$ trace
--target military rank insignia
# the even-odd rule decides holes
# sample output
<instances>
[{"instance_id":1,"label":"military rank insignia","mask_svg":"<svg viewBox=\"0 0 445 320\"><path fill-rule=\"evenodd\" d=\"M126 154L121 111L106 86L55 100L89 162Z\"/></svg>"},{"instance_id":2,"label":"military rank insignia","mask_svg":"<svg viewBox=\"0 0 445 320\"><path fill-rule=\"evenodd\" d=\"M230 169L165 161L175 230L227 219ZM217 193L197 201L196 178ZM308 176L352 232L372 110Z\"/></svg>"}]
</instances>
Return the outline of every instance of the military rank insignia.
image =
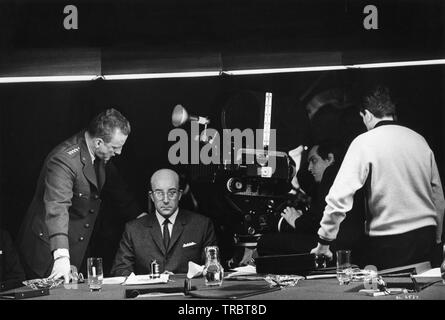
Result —
<instances>
[{"instance_id":1,"label":"military rank insignia","mask_svg":"<svg viewBox=\"0 0 445 320\"><path fill-rule=\"evenodd\" d=\"M68 155L72 156L77 153L80 149L80 147L78 146L74 148L67 151Z\"/></svg>"}]
</instances>

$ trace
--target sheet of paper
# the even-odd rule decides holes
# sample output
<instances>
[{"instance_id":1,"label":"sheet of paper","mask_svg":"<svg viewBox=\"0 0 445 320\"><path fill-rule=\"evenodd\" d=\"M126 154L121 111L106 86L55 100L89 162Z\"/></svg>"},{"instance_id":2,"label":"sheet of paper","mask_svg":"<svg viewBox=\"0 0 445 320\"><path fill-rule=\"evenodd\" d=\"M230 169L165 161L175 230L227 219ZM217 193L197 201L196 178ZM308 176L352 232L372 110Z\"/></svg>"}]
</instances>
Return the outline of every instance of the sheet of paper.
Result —
<instances>
[{"instance_id":1,"label":"sheet of paper","mask_svg":"<svg viewBox=\"0 0 445 320\"><path fill-rule=\"evenodd\" d=\"M256 273L256 267L251 265L248 265L246 266L235 268L232 270L236 271L228 275L227 276L226 278L249 275L255 275Z\"/></svg>"},{"instance_id":2,"label":"sheet of paper","mask_svg":"<svg viewBox=\"0 0 445 320\"><path fill-rule=\"evenodd\" d=\"M421 282L428 282L438 280L442 279L441 278L441 274L439 266L438 268L435 268L428 270L416 275L413 275L413 277L417 280Z\"/></svg>"},{"instance_id":3,"label":"sheet of paper","mask_svg":"<svg viewBox=\"0 0 445 320\"><path fill-rule=\"evenodd\" d=\"M201 266L191 261L188 262L188 267L187 278L192 279L192 278L201 276L204 268L204 266Z\"/></svg>"},{"instance_id":4,"label":"sheet of paper","mask_svg":"<svg viewBox=\"0 0 445 320\"><path fill-rule=\"evenodd\" d=\"M122 276L118 276L120 277L113 277L103 278L103 284L122 284L126 279L126 277Z\"/></svg>"},{"instance_id":5,"label":"sheet of paper","mask_svg":"<svg viewBox=\"0 0 445 320\"><path fill-rule=\"evenodd\" d=\"M155 279L150 278L150 275L136 275L133 273L130 274L127 279L122 285L135 285L150 284L154 284L167 283L169 279L169 275L167 274L162 274L161 273L160 278L153 278Z\"/></svg>"},{"instance_id":6,"label":"sheet of paper","mask_svg":"<svg viewBox=\"0 0 445 320\"><path fill-rule=\"evenodd\" d=\"M439 277L441 276L440 269L441 268L437 267L423 272L417 275L414 276L419 277L430 277L434 276L435 277Z\"/></svg>"}]
</instances>

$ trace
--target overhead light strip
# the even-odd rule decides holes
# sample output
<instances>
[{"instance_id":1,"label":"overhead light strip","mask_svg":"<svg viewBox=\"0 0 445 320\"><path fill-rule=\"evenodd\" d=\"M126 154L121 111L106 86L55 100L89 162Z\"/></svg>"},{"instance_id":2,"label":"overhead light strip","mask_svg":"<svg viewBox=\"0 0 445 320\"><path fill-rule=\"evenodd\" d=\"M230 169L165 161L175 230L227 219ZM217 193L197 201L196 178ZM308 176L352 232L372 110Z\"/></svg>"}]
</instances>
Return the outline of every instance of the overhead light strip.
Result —
<instances>
[{"instance_id":1,"label":"overhead light strip","mask_svg":"<svg viewBox=\"0 0 445 320\"><path fill-rule=\"evenodd\" d=\"M284 73L301 72L318 71L341 70L351 69L372 68L396 67L409 66L434 65L441 64L445 64L445 59L436 59L432 60L423 60L409 61L391 62L377 63L355 64L348 65L326 66L301 67L283 68L254 69L237 70L233 70L223 71L224 74L231 75L250 75L263 74Z\"/></svg>"},{"instance_id":2,"label":"overhead light strip","mask_svg":"<svg viewBox=\"0 0 445 320\"><path fill-rule=\"evenodd\" d=\"M315 66L313 67L303 67L283 68L279 68L257 69L235 70L222 71L224 74L231 75L250 75L263 74L286 73L299 72L316 71L339 70L348 69L344 66Z\"/></svg>"},{"instance_id":3,"label":"overhead light strip","mask_svg":"<svg viewBox=\"0 0 445 320\"><path fill-rule=\"evenodd\" d=\"M394 67L413 66L432 65L445 64L445 59L436 59L432 60L421 60L411 61L389 62L377 63L355 64L348 65L326 66L299 67L285 68L250 69L240 70L215 71L193 72L159 73L130 74L94 75L60 76L35 76L13 77L0 77L0 83L15 83L38 82L55 82L78 81L89 81L98 79L111 80L151 79L176 78L201 77L219 76L223 74L228 75L248 75L269 74L286 73L301 72L320 71L339 70L356 69L377 68Z\"/></svg>"},{"instance_id":4,"label":"overhead light strip","mask_svg":"<svg viewBox=\"0 0 445 320\"><path fill-rule=\"evenodd\" d=\"M219 71L207 71L203 72L187 72L165 73L156 73L134 74L125 74L109 75L105 75L102 77L106 80L120 80L143 79L151 79L174 78L198 77L220 76L221 72Z\"/></svg>"},{"instance_id":5,"label":"overhead light strip","mask_svg":"<svg viewBox=\"0 0 445 320\"><path fill-rule=\"evenodd\" d=\"M16 83L37 82L55 82L78 81L88 81L97 79L99 77L96 75L77 75L75 76L34 76L12 77L0 77L0 83Z\"/></svg>"},{"instance_id":6,"label":"overhead light strip","mask_svg":"<svg viewBox=\"0 0 445 320\"><path fill-rule=\"evenodd\" d=\"M412 61L392 62L376 63L358 64L347 66L345 67L350 68L375 68L394 67L413 66L430 65L445 64L445 59L435 59L433 60L422 60Z\"/></svg>"}]
</instances>

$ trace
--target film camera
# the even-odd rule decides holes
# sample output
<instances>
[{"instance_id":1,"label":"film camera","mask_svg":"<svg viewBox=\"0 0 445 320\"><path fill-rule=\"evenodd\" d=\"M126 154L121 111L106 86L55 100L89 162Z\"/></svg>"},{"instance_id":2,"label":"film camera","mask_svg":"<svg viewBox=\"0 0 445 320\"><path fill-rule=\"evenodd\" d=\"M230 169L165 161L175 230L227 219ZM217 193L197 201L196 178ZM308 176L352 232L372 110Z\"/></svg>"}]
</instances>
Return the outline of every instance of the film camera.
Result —
<instances>
[{"instance_id":1,"label":"film camera","mask_svg":"<svg viewBox=\"0 0 445 320\"><path fill-rule=\"evenodd\" d=\"M261 235L268 232L277 232L281 213L286 206L292 206L304 212L308 210L310 199L303 194L292 188L292 180L296 173L296 163L284 152L269 150L269 145L272 139L270 133L271 93L266 93L265 101L264 124L262 135L262 148L252 148L248 144L235 147L232 143L230 152L236 161L223 162L224 160L217 164L197 165L188 165L190 177L207 177L207 182L211 185L225 205L223 212L230 227L234 244L240 246L254 246ZM172 124L177 127L189 122L204 125L204 130L200 132L198 140L202 144L210 144L215 142L215 135L209 134L207 128L210 121L207 117L190 115L181 105L176 105L172 115Z\"/></svg>"},{"instance_id":2,"label":"film camera","mask_svg":"<svg viewBox=\"0 0 445 320\"><path fill-rule=\"evenodd\" d=\"M234 238L235 244L244 245L248 245L256 242L261 235L268 232L278 232L278 222L281 217L281 213L286 206L292 206L303 211L307 211L309 204L309 199L302 194L294 191L290 182L295 174L295 168L292 160L285 152L268 152L267 158L266 162L262 159L253 163L243 163L228 170L221 172L219 178L223 184L224 194L224 198L232 209L234 213L238 215L238 232L234 234ZM240 154L244 156L250 153L254 153L256 158L260 157L264 157L264 151L252 149L241 149ZM275 168L272 173L271 167L267 166L270 162L274 163Z\"/></svg>"}]
</instances>

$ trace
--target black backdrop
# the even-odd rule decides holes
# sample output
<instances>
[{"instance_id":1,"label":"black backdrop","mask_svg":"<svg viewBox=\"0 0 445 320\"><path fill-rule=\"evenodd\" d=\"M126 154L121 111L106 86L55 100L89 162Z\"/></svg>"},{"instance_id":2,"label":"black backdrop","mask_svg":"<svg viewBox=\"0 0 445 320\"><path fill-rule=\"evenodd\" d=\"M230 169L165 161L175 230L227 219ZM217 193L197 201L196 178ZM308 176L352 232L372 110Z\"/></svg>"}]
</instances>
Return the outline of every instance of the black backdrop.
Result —
<instances>
[{"instance_id":1,"label":"black backdrop","mask_svg":"<svg viewBox=\"0 0 445 320\"><path fill-rule=\"evenodd\" d=\"M75 82L8 84L0 84L1 147L0 152L1 178L0 188L1 214L5 228L15 236L32 196L41 165L46 155L55 145L84 127L93 116L105 108L116 107L131 121L132 131L121 156L116 159L116 163L143 208L146 208L146 195L150 173L155 169L168 164L167 154L171 143L166 139L171 128L171 113L174 106L180 102L192 113L210 117L212 121L211 127L220 128L220 108L231 94L244 90L260 92L272 91L276 100L272 110L280 117L273 120L279 132L278 148L286 152L300 143L310 143L311 131L305 137L301 132L309 120L305 117L304 106L307 100L299 101L303 93L321 76L321 71L286 74L176 79ZM313 94L330 87L343 87L357 91L361 83L381 82L390 86L398 106L399 120L424 136L435 153L443 181L445 180L445 92L445 66L419 66L363 70L326 72L318 85L313 88ZM315 128L322 131L327 129Z\"/></svg>"}]
</instances>

